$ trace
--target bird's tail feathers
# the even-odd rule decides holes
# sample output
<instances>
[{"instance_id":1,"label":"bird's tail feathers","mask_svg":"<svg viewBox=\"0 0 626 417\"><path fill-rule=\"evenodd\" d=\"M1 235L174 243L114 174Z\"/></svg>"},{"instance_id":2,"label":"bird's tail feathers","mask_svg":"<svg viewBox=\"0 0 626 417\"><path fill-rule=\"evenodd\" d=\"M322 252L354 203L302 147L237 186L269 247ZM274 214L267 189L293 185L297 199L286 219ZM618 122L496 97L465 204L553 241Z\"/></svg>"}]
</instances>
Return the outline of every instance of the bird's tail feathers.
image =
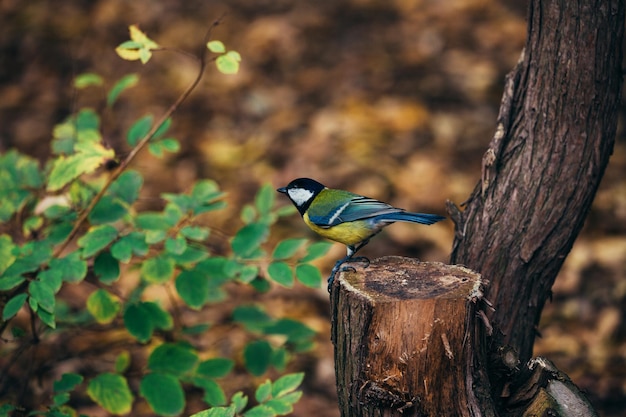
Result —
<instances>
[{"instance_id":1,"label":"bird's tail feathers","mask_svg":"<svg viewBox=\"0 0 626 417\"><path fill-rule=\"evenodd\" d=\"M379 221L389 221L393 222L398 221L411 222L429 225L433 224L446 218L440 215L420 213L404 212L396 212L394 213L388 213L377 217L376 219Z\"/></svg>"}]
</instances>

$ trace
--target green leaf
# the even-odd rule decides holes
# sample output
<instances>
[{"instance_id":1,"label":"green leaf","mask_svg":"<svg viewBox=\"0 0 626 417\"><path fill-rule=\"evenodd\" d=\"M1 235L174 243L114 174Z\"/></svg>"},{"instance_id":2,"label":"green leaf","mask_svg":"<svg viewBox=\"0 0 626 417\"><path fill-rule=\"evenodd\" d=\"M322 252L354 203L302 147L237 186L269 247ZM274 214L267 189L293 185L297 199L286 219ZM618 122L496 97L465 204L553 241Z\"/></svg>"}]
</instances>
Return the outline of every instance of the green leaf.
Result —
<instances>
[{"instance_id":1,"label":"green leaf","mask_svg":"<svg viewBox=\"0 0 626 417\"><path fill-rule=\"evenodd\" d=\"M311 288L319 288L322 281L322 277L320 272L318 268L312 265L308 264L298 264L295 271L297 279L304 285Z\"/></svg>"},{"instance_id":2,"label":"green leaf","mask_svg":"<svg viewBox=\"0 0 626 417\"><path fill-rule=\"evenodd\" d=\"M32 232L40 230L43 225L44 221L43 217L39 216L31 216L24 221L22 225L22 229L24 236L28 237L32 236Z\"/></svg>"},{"instance_id":3,"label":"green leaf","mask_svg":"<svg viewBox=\"0 0 626 417\"><path fill-rule=\"evenodd\" d=\"M81 181L75 181L70 184L65 195L68 196L71 203L72 209L78 212L85 209L92 201L95 196L96 191L93 185L84 183ZM62 200L58 200L60 204L67 204L67 202ZM53 196L48 198L54 198Z\"/></svg>"},{"instance_id":4,"label":"green leaf","mask_svg":"<svg viewBox=\"0 0 626 417\"><path fill-rule=\"evenodd\" d=\"M107 95L107 106L111 107L115 103L122 92L138 84L139 78L138 74L129 74L124 76L116 82L113 86L109 91Z\"/></svg>"},{"instance_id":5,"label":"green leaf","mask_svg":"<svg viewBox=\"0 0 626 417\"><path fill-rule=\"evenodd\" d=\"M272 353L272 347L267 341L263 340L254 341L247 344L244 349L244 364L247 370L255 376L259 376L265 373L269 366Z\"/></svg>"},{"instance_id":6,"label":"green leaf","mask_svg":"<svg viewBox=\"0 0 626 417\"><path fill-rule=\"evenodd\" d=\"M49 242L43 241L32 241L23 245L20 249L14 248L13 253L16 257L15 261L4 271L3 276L9 276L18 275L29 272L33 272L39 269L41 265L48 262L52 256L52 250Z\"/></svg>"},{"instance_id":7,"label":"green leaf","mask_svg":"<svg viewBox=\"0 0 626 417\"><path fill-rule=\"evenodd\" d=\"M257 214L256 210L253 206L248 204L243 207L240 215L241 219L244 224L248 224L252 222L257 218Z\"/></svg>"},{"instance_id":8,"label":"green leaf","mask_svg":"<svg viewBox=\"0 0 626 417\"><path fill-rule=\"evenodd\" d=\"M42 282L49 286L55 295L60 289L62 285L63 277L61 271L54 269L48 269L40 271L37 275L37 279Z\"/></svg>"},{"instance_id":9,"label":"green leaf","mask_svg":"<svg viewBox=\"0 0 626 417\"><path fill-rule=\"evenodd\" d=\"M264 328L263 331L266 334L281 334L287 336L287 342L295 342L312 339L315 335L315 331L310 328L301 322L290 318L282 318Z\"/></svg>"},{"instance_id":10,"label":"green leaf","mask_svg":"<svg viewBox=\"0 0 626 417\"><path fill-rule=\"evenodd\" d=\"M205 241L208 237L210 232L208 228L196 226L185 226L180 230L180 234L185 237L191 240L195 240L196 241L201 242Z\"/></svg>"},{"instance_id":11,"label":"green leaf","mask_svg":"<svg viewBox=\"0 0 626 417\"><path fill-rule=\"evenodd\" d=\"M171 227L175 227L182 218L184 214L177 205L171 203L166 205L163 213L163 217L167 224Z\"/></svg>"},{"instance_id":12,"label":"green leaf","mask_svg":"<svg viewBox=\"0 0 626 417\"><path fill-rule=\"evenodd\" d=\"M269 265L268 270L268 274L271 279L276 282L288 288L292 287L294 282L293 273L292 269L286 263L282 262L274 262Z\"/></svg>"},{"instance_id":13,"label":"green leaf","mask_svg":"<svg viewBox=\"0 0 626 417\"><path fill-rule=\"evenodd\" d=\"M37 312L39 309L39 305L37 304L37 300L31 297L29 297L28 300L28 304L31 309L35 312Z\"/></svg>"},{"instance_id":14,"label":"green leaf","mask_svg":"<svg viewBox=\"0 0 626 417\"><path fill-rule=\"evenodd\" d=\"M136 226L142 229L147 230L167 230L171 227L166 220L162 213L154 212L143 212L136 216L135 222Z\"/></svg>"},{"instance_id":15,"label":"green leaf","mask_svg":"<svg viewBox=\"0 0 626 417\"><path fill-rule=\"evenodd\" d=\"M131 335L136 338L139 342L144 343L148 341L151 337L155 327L150 315L150 311L140 303L128 305L124 313L124 322L125 326Z\"/></svg>"},{"instance_id":16,"label":"green leaf","mask_svg":"<svg viewBox=\"0 0 626 417\"><path fill-rule=\"evenodd\" d=\"M198 361L198 356L190 347L180 344L164 343L154 349L148 359L148 368L153 371L158 371L177 375L181 375L193 369Z\"/></svg>"},{"instance_id":17,"label":"green leaf","mask_svg":"<svg viewBox=\"0 0 626 417\"><path fill-rule=\"evenodd\" d=\"M274 204L275 196L276 192L270 184L264 184L259 190L256 195L255 200L255 206L259 213L262 215L269 213Z\"/></svg>"},{"instance_id":18,"label":"green leaf","mask_svg":"<svg viewBox=\"0 0 626 417\"><path fill-rule=\"evenodd\" d=\"M257 402L262 403L269 399L272 393L272 384L270 380L266 380L265 382L258 386L255 392L255 398Z\"/></svg>"},{"instance_id":19,"label":"green leaf","mask_svg":"<svg viewBox=\"0 0 626 417\"><path fill-rule=\"evenodd\" d=\"M81 259L79 251L75 251L63 258L52 259L49 264L50 270L55 270L59 271L64 281L69 282L80 282L85 278L87 271L87 262Z\"/></svg>"},{"instance_id":20,"label":"green leaf","mask_svg":"<svg viewBox=\"0 0 626 417\"><path fill-rule=\"evenodd\" d=\"M152 142L148 144L148 150L151 154L157 158L162 158L164 154L164 150L160 142Z\"/></svg>"},{"instance_id":21,"label":"green leaf","mask_svg":"<svg viewBox=\"0 0 626 417\"><path fill-rule=\"evenodd\" d=\"M29 285L29 293L32 298L37 301L37 304L48 312L53 314L55 305L55 294L52 287L46 283L38 280L34 280Z\"/></svg>"},{"instance_id":22,"label":"green leaf","mask_svg":"<svg viewBox=\"0 0 626 417\"><path fill-rule=\"evenodd\" d=\"M282 260L287 259L293 256L303 244L307 242L307 239L292 238L284 240L278 243L271 257L276 260Z\"/></svg>"},{"instance_id":23,"label":"green leaf","mask_svg":"<svg viewBox=\"0 0 626 417\"><path fill-rule=\"evenodd\" d=\"M281 397L297 389L302 382L304 378L304 372L294 373L285 375L276 380L272 385L272 397L277 398Z\"/></svg>"},{"instance_id":24,"label":"green leaf","mask_svg":"<svg viewBox=\"0 0 626 417\"><path fill-rule=\"evenodd\" d=\"M130 128L127 134L127 140L128 144L132 147L136 146L139 141L147 135L151 128L153 123L154 117L149 114L137 120Z\"/></svg>"},{"instance_id":25,"label":"green leaf","mask_svg":"<svg viewBox=\"0 0 626 417\"><path fill-rule=\"evenodd\" d=\"M53 130L52 153L56 155L63 154L69 154L73 152L74 145L76 141L76 129L73 118L69 117L67 120L54 126Z\"/></svg>"},{"instance_id":26,"label":"green leaf","mask_svg":"<svg viewBox=\"0 0 626 417\"><path fill-rule=\"evenodd\" d=\"M254 265L245 265L239 272L239 278L238 276L239 281L245 283L249 283L253 281L258 275L259 271L259 267Z\"/></svg>"},{"instance_id":27,"label":"green leaf","mask_svg":"<svg viewBox=\"0 0 626 417\"><path fill-rule=\"evenodd\" d=\"M143 48L138 50L140 59L143 64L145 64L148 62L152 55L152 53L150 50Z\"/></svg>"},{"instance_id":28,"label":"green leaf","mask_svg":"<svg viewBox=\"0 0 626 417\"><path fill-rule=\"evenodd\" d=\"M187 243L186 239L182 236L178 236L175 238L167 238L165 242L165 248L168 253L179 255L183 253L187 247Z\"/></svg>"},{"instance_id":29,"label":"green leaf","mask_svg":"<svg viewBox=\"0 0 626 417\"><path fill-rule=\"evenodd\" d=\"M203 389L204 393L203 400L211 406L218 406L226 404L226 397L222 388L214 380L196 377L192 379L192 383L197 386Z\"/></svg>"},{"instance_id":30,"label":"green leaf","mask_svg":"<svg viewBox=\"0 0 626 417\"><path fill-rule=\"evenodd\" d=\"M6 321L16 315L17 313L22 307L28 295L28 294L24 293L20 293L13 297L5 304L2 315L2 321Z\"/></svg>"},{"instance_id":31,"label":"green leaf","mask_svg":"<svg viewBox=\"0 0 626 417\"><path fill-rule=\"evenodd\" d=\"M317 259L325 255L332 246L332 243L328 242L320 241L321 242L316 242L307 247L307 253L299 262L309 262L315 259Z\"/></svg>"},{"instance_id":32,"label":"green leaf","mask_svg":"<svg viewBox=\"0 0 626 417\"><path fill-rule=\"evenodd\" d=\"M177 378L171 375L156 373L149 373L142 378L140 385L140 393L146 400L154 412L159 415L166 416L176 416L184 411L185 401L184 392Z\"/></svg>"},{"instance_id":33,"label":"green leaf","mask_svg":"<svg viewBox=\"0 0 626 417\"><path fill-rule=\"evenodd\" d=\"M165 150L171 153L175 153L180 151L181 145L180 147L180 143L177 139L171 138L166 138L161 140L160 139L159 143L162 147Z\"/></svg>"},{"instance_id":34,"label":"green leaf","mask_svg":"<svg viewBox=\"0 0 626 417\"><path fill-rule=\"evenodd\" d=\"M232 405L228 407L213 407L209 409L201 411L190 416L193 417L235 417L236 411L236 407Z\"/></svg>"},{"instance_id":35,"label":"green leaf","mask_svg":"<svg viewBox=\"0 0 626 417\"><path fill-rule=\"evenodd\" d=\"M74 217L70 207L64 205L54 204L45 209L43 213L45 218L52 220L62 220L60 219L66 220L71 217Z\"/></svg>"},{"instance_id":36,"label":"green leaf","mask_svg":"<svg viewBox=\"0 0 626 417\"><path fill-rule=\"evenodd\" d=\"M89 214L88 218L90 223L94 225L114 222L124 217L127 212L126 208L119 200L112 196L104 195Z\"/></svg>"},{"instance_id":37,"label":"green leaf","mask_svg":"<svg viewBox=\"0 0 626 417\"><path fill-rule=\"evenodd\" d=\"M154 135L155 140L156 139L162 137L169 129L171 127L172 121L171 117L165 120L157 129Z\"/></svg>"},{"instance_id":38,"label":"green leaf","mask_svg":"<svg viewBox=\"0 0 626 417\"><path fill-rule=\"evenodd\" d=\"M282 347L274 349L270 363L275 369L281 372L286 368L287 363L289 360L289 354L285 347Z\"/></svg>"},{"instance_id":39,"label":"green leaf","mask_svg":"<svg viewBox=\"0 0 626 417\"><path fill-rule=\"evenodd\" d=\"M37 315L42 322L49 327L53 329L56 329L55 315L43 309L38 309L38 310L33 308L34 311L36 311ZM29 302L34 299L30 298L29 297Z\"/></svg>"},{"instance_id":40,"label":"green leaf","mask_svg":"<svg viewBox=\"0 0 626 417\"><path fill-rule=\"evenodd\" d=\"M237 409L235 410L237 413L241 413L248 403L248 397L242 394L244 393L240 392L236 392L231 398L231 404Z\"/></svg>"},{"instance_id":41,"label":"green leaf","mask_svg":"<svg viewBox=\"0 0 626 417\"><path fill-rule=\"evenodd\" d=\"M234 366L234 362L232 359L224 358L213 358L201 362L198 366L196 373L205 377L210 378L218 378L226 376L227 374L231 372Z\"/></svg>"},{"instance_id":42,"label":"green leaf","mask_svg":"<svg viewBox=\"0 0 626 417\"><path fill-rule=\"evenodd\" d=\"M211 52L216 53L225 53L226 49L224 45L221 41L215 40L207 42L207 47Z\"/></svg>"},{"instance_id":43,"label":"green leaf","mask_svg":"<svg viewBox=\"0 0 626 417\"><path fill-rule=\"evenodd\" d=\"M145 234L146 236L146 243L149 245L154 245L158 243L163 242L167 237L167 231L165 230L147 230Z\"/></svg>"},{"instance_id":44,"label":"green leaf","mask_svg":"<svg viewBox=\"0 0 626 417\"><path fill-rule=\"evenodd\" d=\"M2 275L7 268L14 262L16 258L13 251L16 246L13 242L11 237L5 233L0 236L0 275Z\"/></svg>"},{"instance_id":45,"label":"green leaf","mask_svg":"<svg viewBox=\"0 0 626 417\"><path fill-rule=\"evenodd\" d=\"M219 198L223 197L224 193L220 191L218 186L216 182L212 180L201 180L196 182L192 190L191 196L193 200L196 204L204 204L212 202Z\"/></svg>"},{"instance_id":46,"label":"green leaf","mask_svg":"<svg viewBox=\"0 0 626 417\"><path fill-rule=\"evenodd\" d=\"M99 143L83 142L85 143L78 142L74 148L76 153L70 156L59 156L54 163L49 178L47 189L49 191L57 191L79 176L84 174L88 174L94 171L108 159L112 159L115 155L113 149L107 149Z\"/></svg>"},{"instance_id":47,"label":"green leaf","mask_svg":"<svg viewBox=\"0 0 626 417\"><path fill-rule=\"evenodd\" d=\"M262 223L250 223L239 230L232 240L231 242L231 246L236 255L242 258L246 258L252 255L267 238L269 233L269 229L267 225Z\"/></svg>"},{"instance_id":48,"label":"green leaf","mask_svg":"<svg viewBox=\"0 0 626 417\"><path fill-rule=\"evenodd\" d=\"M93 73L84 73L77 76L74 80L74 87L78 89L82 89L91 86L98 86L102 85L104 80L100 75Z\"/></svg>"},{"instance_id":49,"label":"green leaf","mask_svg":"<svg viewBox=\"0 0 626 417\"><path fill-rule=\"evenodd\" d=\"M77 385L83 382L84 378L80 375L75 373L64 373L59 381L54 381L53 386L53 392L57 393L59 392L70 391L74 390Z\"/></svg>"},{"instance_id":50,"label":"green leaf","mask_svg":"<svg viewBox=\"0 0 626 417\"><path fill-rule=\"evenodd\" d=\"M195 269L190 270L185 270L180 273L176 279L175 285L178 293L182 300L190 307L194 309L199 309L204 305L207 299L209 290L209 284L207 276Z\"/></svg>"},{"instance_id":51,"label":"green leaf","mask_svg":"<svg viewBox=\"0 0 626 417\"><path fill-rule=\"evenodd\" d=\"M31 157L21 154L14 149L0 155L0 170L3 174L1 177L0 182L3 186L0 189L5 192L16 186L20 188L30 188L35 189L40 187L43 183L43 177L38 161Z\"/></svg>"},{"instance_id":52,"label":"green leaf","mask_svg":"<svg viewBox=\"0 0 626 417\"><path fill-rule=\"evenodd\" d=\"M87 309L99 324L108 324L114 320L120 310L121 305L117 298L105 290L101 289L97 289L87 298Z\"/></svg>"},{"instance_id":53,"label":"green leaf","mask_svg":"<svg viewBox=\"0 0 626 417\"><path fill-rule=\"evenodd\" d=\"M82 258L89 258L91 257L106 247L117 238L118 232L113 226L109 225L92 226L85 235L78 239L78 246L83 249L82 254Z\"/></svg>"},{"instance_id":54,"label":"green leaf","mask_svg":"<svg viewBox=\"0 0 626 417\"><path fill-rule=\"evenodd\" d=\"M133 397L126 380L123 376L117 374L107 373L103 373L98 375L90 381L87 390L89 397L107 411L114 414L126 414L130 412L132 407Z\"/></svg>"},{"instance_id":55,"label":"green leaf","mask_svg":"<svg viewBox=\"0 0 626 417\"><path fill-rule=\"evenodd\" d=\"M290 404L294 404L300 400L304 392L300 391L295 391L281 396L280 400Z\"/></svg>"},{"instance_id":56,"label":"green leaf","mask_svg":"<svg viewBox=\"0 0 626 417\"><path fill-rule=\"evenodd\" d=\"M245 417L275 417L276 415L274 411L270 408L262 404L254 407L249 410L242 415Z\"/></svg>"},{"instance_id":57,"label":"green leaf","mask_svg":"<svg viewBox=\"0 0 626 417\"><path fill-rule=\"evenodd\" d=\"M113 257L109 251L101 251L96 257L94 261L94 273L102 283L106 284L110 284L114 282L118 279L120 275L120 271L119 262Z\"/></svg>"},{"instance_id":58,"label":"green leaf","mask_svg":"<svg viewBox=\"0 0 626 417\"><path fill-rule=\"evenodd\" d=\"M155 328L163 330L171 330L173 327L173 319L169 312L163 309L158 303L154 302L142 302L141 305L143 309L147 311Z\"/></svg>"},{"instance_id":59,"label":"green leaf","mask_svg":"<svg viewBox=\"0 0 626 417\"><path fill-rule=\"evenodd\" d=\"M170 255L171 258L175 260L178 265L191 265L206 259L209 255L205 247L197 245L188 245L186 250L180 255Z\"/></svg>"},{"instance_id":60,"label":"green leaf","mask_svg":"<svg viewBox=\"0 0 626 417\"><path fill-rule=\"evenodd\" d=\"M258 306L245 306L245 305L236 307L233 311L233 319L234 321L243 325L250 331L260 331L270 324L273 319Z\"/></svg>"},{"instance_id":61,"label":"green leaf","mask_svg":"<svg viewBox=\"0 0 626 417\"><path fill-rule=\"evenodd\" d=\"M161 196L165 200L174 204L179 208L181 212L186 213L193 210L191 209L198 204L190 195L169 193L162 193Z\"/></svg>"},{"instance_id":62,"label":"green leaf","mask_svg":"<svg viewBox=\"0 0 626 417\"><path fill-rule=\"evenodd\" d=\"M154 284L166 283L172 276L174 272L174 268L175 264L174 260L164 255L160 255L153 258L151 258L143 262L141 268L141 276L148 282Z\"/></svg>"},{"instance_id":63,"label":"green leaf","mask_svg":"<svg viewBox=\"0 0 626 417\"><path fill-rule=\"evenodd\" d=\"M271 409L278 415L285 415L289 414L293 412L293 406L288 402L281 399L272 399L265 402L263 405Z\"/></svg>"},{"instance_id":64,"label":"green leaf","mask_svg":"<svg viewBox=\"0 0 626 417\"><path fill-rule=\"evenodd\" d=\"M182 329L183 334L192 335L197 335L205 332L210 328L210 324L208 323L200 323L194 325L188 326L184 326Z\"/></svg>"},{"instance_id":65,"label":"green leaf","mask_svg":"<svg viewBox=\"0 0 626 417\"><path fill-rule=\"evenodd\" d=\"M126 371L130 365L131 361L131 359L129 351L125 350L124 350L116 357L115 364L114 368L115 368L116 373L120 373L120 374Z\"/></svg>"},{"instance_id":66,"label":"green leaf","mask_svg":"<svg viewBox=\"0 0 626 417\"><path fill-rule=\"evenodd\" d=\"M99 130L100 126L100 120L99 116L93 109L89 108L83 108L77 113L75 127L78 132L82 131Z\"/></svg>"},{"instance_id":67,"label":"green leaf","mask_svg":"<svg viewBox=\"0 0 626 417\"><path fill-rule=\"evenodd\" d=\"M149 247L146 241L146 236L143 232L130 232L128 235L122 237L115 243L111 247L111 254L113 257L121 262L128 263L131 259L133 254L139 256L143 256L147 254Z\"/></svg>"},{"instance_id":68,"label":"green leaf","mask_svg":"<svg viewBox=\"0 0 626 417\"><path fill-rule=\"evenodd\" d=\"M143 178L141 174L134 170L127 170L120 175L111 185L108 191L109 194L118 198L129 205L134 203L138 199L141 188L143 184Z\"/></svg>"},{"instance_id":69,"label":"green leaf","mask_svg":"<svg viewBox=\"0 0 626 417\"><path fill-rule=\"evenodd\" d=\"M21 283L25 281L24 277L20 275L12 275L8 276L9 275L0 277L0 291L6 291L14 288L21 284Z\"/></svg>"},{"instance_id":70,"label":"green leaf","mask_svg":"<svg viewBox=\"0 0 626 417\"><path fill-rule=\"evenodd\" d=\"M70 398L70 394L68 393L60 393L62 394L57 394L52 396L52 400L53 406L58 407L62 406L68 402Z\"/></svg>"},{"instance_id":71,"label":"green leaf","mask_svg":"<svg viewBox=\"0 0 626 417\"><path fill-rule=\"evenodd\" d=\"M224 74L230 75L238 73L239 69L240 57L238 60L237 58L239 54L230 54L235 51L229 51L228 53L220 56L216 59L216 66L219 71Z\"/></svg>"},{"instance_id":72,"label":"green leaf","mask_svg":"<svg viewBox=\"0 0 626 417\"><path fill-rule=\"evenodd\" d=\"M10 404L4 404L0 405L0 417L9 417L13 415L10 413L16 409L16 407ZM212 417L232 417L230 416L209 416ZM208 416L199 416L202 417L210 417ZM233 412L232 416L234 416L234 409Z\"/></svg>"}]
</instances>

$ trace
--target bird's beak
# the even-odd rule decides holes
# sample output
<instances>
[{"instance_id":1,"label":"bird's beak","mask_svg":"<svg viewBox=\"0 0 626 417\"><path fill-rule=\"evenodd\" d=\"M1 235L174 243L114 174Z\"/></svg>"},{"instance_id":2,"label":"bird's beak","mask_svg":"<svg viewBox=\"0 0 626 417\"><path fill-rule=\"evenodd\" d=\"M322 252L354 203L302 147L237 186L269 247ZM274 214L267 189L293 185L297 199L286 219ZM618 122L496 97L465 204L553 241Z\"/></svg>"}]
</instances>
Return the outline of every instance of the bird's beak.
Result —
<instances>
[{"instance_id":1,"label":"bird's beak","mask_svg":"<svg viewBox=\"0 0 626 417\"><path fill-rule=\"evenodd\" d=\"M278 188L276 191L280 193L285 193L286 195L287 191L286 187L280 187L282 188Z\"/></svg>"}]
</instances>

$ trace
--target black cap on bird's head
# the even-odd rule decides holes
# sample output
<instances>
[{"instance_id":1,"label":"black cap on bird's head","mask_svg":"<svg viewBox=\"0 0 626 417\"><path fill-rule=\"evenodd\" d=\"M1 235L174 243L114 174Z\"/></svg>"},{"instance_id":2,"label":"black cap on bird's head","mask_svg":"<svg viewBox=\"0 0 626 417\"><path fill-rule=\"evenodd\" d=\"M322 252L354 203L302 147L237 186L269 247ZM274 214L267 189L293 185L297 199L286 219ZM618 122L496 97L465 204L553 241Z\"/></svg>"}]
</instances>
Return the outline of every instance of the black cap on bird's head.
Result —
<instances>
[{"instance_id":1,"label":"black cap on bird's head","mask_svg":"<svg viewBox=\"0 0 626 417\"><path fill-rule=\"evenodd\" d=\"M278 188L277 191L287 195L302 215L308 208L312 201L320 192L326 188L324 185L310 178L299 178L292 181L285 187Z\"/></svg>"}]
</instances>

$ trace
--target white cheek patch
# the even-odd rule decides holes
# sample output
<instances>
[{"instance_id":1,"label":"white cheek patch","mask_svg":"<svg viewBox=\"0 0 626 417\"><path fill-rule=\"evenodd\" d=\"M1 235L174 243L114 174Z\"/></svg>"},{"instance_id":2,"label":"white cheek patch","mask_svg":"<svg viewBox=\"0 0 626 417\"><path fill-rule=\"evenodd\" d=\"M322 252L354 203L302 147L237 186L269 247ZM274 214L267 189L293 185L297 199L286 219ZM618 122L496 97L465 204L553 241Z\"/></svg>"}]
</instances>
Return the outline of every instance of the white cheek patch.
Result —
<instances>
[{"instance_id":1,"label":"white cheek patch","mask_svg":"<svg viewBox=\"0 0 626 417\"><path fill-rule=\"evenodd\" d=\"M288 194L291 200L298 206L302 206L313 197L314 193L312 191L301 188L293 188L288 190Z\"/></svg>"}]
</instances>

